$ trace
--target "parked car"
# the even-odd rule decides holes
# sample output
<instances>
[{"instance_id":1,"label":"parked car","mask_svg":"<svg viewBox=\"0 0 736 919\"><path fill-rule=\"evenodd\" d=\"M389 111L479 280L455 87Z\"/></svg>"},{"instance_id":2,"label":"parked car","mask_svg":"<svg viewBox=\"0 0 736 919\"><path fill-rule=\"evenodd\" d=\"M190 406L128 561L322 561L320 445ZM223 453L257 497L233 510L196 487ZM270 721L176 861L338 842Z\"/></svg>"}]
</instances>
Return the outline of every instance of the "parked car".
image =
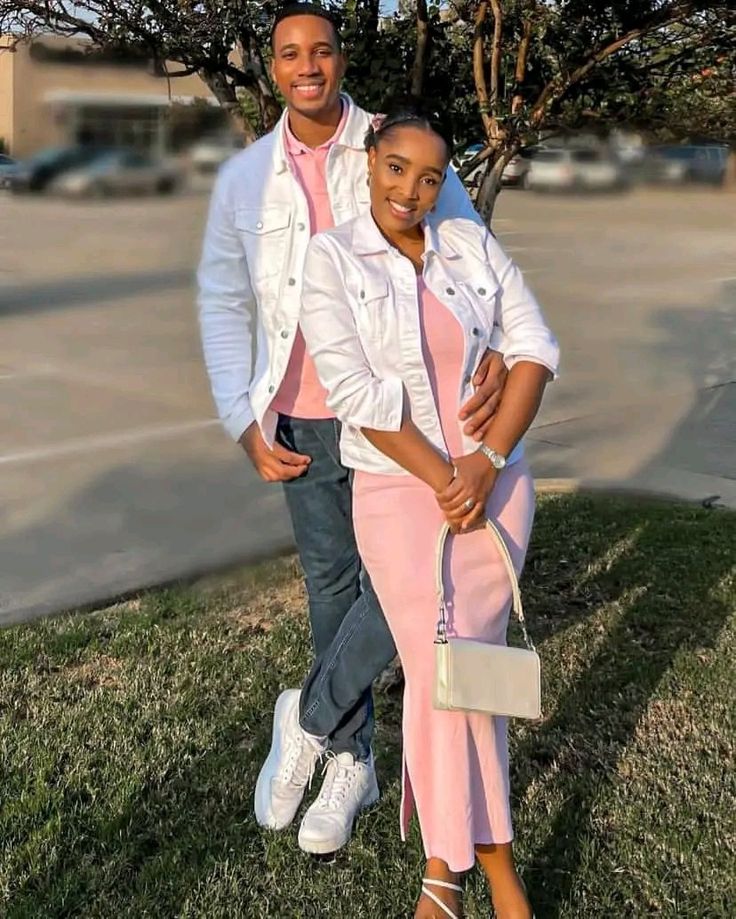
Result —
<instances>
[{"instance_id":1,"label":"parked car","mask_svg":"<svg viewBox=\"0 0 736 919\"><path fill-rule=\"evenodd\" d=\"M11 176L17 172L18 166L17 161L4 154L0 154L0 189L9 187L10 184Z\"/></svg>"},{"instance_id":2,"label":"parked car","mask_svg":"<svg viewBox=\"0 0 736 919\"><path fill-rule=\"evenodd\" d=\"M189 157L194 171L202 175L213 174L230 157L243 148L243 139L234 134L204 136L189 151Z\"/></svg>"},{"instance_id":3,"label":"parked car","mask_svg":"<svg viewBox=\"0 0 736 919\"><path fill-rule=\"evenodd\" d=\"M529 172L532 160L541 150L538 146L522 148L508 163L501 177L501 184L504 186L511 186L523 188L527 188Z\"/></svg>"},{"instance_id":4,"label":"parked car","mask_svg":"<svg viewBox=\"0 0 736 919\"><path fill-rule=\"evenodd\" d=\"M485 148L485 144L477 143L469 146L454 157L454 164L457 169L460 169L468 163L479 153ZM485 164L481 164L465 177L464 181L467 187L474 187L479 184Z\"/></svg>"},{"instance_id":5,"label":"parked car","mask_svg":"<svg viewBox=\"0 0 736 919\"><path fill-rule=\"evenodd\" d=\"M715 144L711 145L667 145L655 147L650 150L647 162L646 175L648 180L656 183L679 184L690 182L720 185L724 182L730 150L727 145Z\"/></svg>"},{"instance_id":6,"label":"parked car","mask_svg":"<svg viewBox=\"0 0 736 919\"><path fill-rule=\"evenodd\" d=\"M73 197L105 197L117 195L165 194L173 192L181 182L181 176L173 167L137 152L125 149L113 149L87 162L60 174L50 185L50 192Z\"/></svg>"},{"instance_id":7,"label":"parked car","mask_svg":"<svg viewBox=\"0 0 736 919\"><path fill-rule=\"evenodd\" d=\"M41 151L29 159L20 163L10 177L10 188L14 193L44 191L58 176L71 169L78 168L100 156L103 151L100 147L76 146L61 148L49 148Z\"/></svg>"},{"instance_id":8,"label":"parked car","mask_svg":"<svg viewBox=\"0 0 736 919\"><path fill-rule=\"evenodd\" d=\"M548 148L538 151L531 161L527 174L526 183L530 189L541 191L573 192L578 191L610 191L623 188L626 184L625 175L621 165L603 151L592 149Z\"/></svg>"}]
</instances>

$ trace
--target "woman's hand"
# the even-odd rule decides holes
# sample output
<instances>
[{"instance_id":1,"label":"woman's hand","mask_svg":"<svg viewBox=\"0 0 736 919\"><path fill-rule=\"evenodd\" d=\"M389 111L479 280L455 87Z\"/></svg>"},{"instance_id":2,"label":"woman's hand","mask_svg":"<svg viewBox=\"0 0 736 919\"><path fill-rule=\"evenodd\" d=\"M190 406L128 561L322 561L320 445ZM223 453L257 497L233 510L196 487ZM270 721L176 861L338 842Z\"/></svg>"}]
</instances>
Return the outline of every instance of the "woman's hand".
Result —
<instances>
[{"instance_id":1,"label":"woman's hand","mask_svg":"<svg viewBox=\"0 0 736 919\"><path fill-rule=\"evenodd\" d=\"M486 503L495 483L498 473L482 453L475 453L453 460L458 473L441 492L436 492L436 499L448 522L453 533L465 532L476 527L484 518Z\"/></svg>"}]
</instances>

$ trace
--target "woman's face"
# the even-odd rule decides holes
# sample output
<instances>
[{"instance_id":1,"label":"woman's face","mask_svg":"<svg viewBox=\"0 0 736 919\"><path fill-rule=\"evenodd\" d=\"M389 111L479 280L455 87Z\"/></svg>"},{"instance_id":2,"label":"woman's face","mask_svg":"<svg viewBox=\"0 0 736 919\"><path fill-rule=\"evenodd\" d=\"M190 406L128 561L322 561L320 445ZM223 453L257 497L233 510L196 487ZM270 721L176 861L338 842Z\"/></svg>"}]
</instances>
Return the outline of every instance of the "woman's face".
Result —
<instances>
[{"instance_id":1,"label":"woman's face","mask_svg":"<svg viewBox=\"0 0 736 919\"><path fill-rule=\"evenodd\" d=\"M374 219L386 233L405 233L418 225L436 203L448 165L448 149L443 139L433 131L414 125L392 127L379 140L377 146L369 150L370 195Z\"/></svg>"}]
</instances>

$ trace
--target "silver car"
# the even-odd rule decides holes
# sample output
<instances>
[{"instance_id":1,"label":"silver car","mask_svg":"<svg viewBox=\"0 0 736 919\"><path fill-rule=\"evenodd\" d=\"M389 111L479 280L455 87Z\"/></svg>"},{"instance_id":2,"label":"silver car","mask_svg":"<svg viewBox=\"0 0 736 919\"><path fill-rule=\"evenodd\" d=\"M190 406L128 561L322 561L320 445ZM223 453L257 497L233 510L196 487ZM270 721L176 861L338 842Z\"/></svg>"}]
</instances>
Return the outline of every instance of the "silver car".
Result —
<instances>
[{"instance_id":1,"label":"silver car","mask_svg":"<svg viewBox=\"0 0 736 919\"><path fill-rule=\"evenodd\" d=\"M525 189L529 187L529 173L533 158L540 152L540 148L536 147L525 147L512 157L505 168L501 178L502 185L523 188Z\"/></svg>"},{"instance_id":2,"label":"silver car","mask_svg":"<svg viewBox=\"0 0 736 919\"><path fill-rule=\"evenodd\" d=\"M105 152L88 163L60 174L51 184L49 189L52 193L73 197L105 197L119 195L167 194L173 192L180 183L180 176L175 169L146 155L130 150L121 149Z\"/></svg>"},{"instance_id":3,"label":"silver car","mask_svg":"<svg viewBox=\"0 0 736 919\"><path fill-rule=\"evenodd\" d=\"M625 177L621 165L602 151L591 149L550 148L538 151L531 161L527 176L527 184L530 189L540 191L574 192L579 191L610 191L623 188L625 184Z\"/></svg>"}]
</instances>

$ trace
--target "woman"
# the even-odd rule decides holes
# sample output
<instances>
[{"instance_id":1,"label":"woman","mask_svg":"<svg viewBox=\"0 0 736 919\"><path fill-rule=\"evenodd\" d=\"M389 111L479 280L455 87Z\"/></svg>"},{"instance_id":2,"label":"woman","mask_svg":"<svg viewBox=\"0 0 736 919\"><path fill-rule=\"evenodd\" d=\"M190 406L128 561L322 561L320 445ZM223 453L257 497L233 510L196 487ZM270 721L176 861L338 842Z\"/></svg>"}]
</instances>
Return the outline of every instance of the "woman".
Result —
<instances>
[{"instance_id":1,"label":"woman","mask_svg":"<svg viewBox=\"0 0 736 919\"><path fill-rule=\"evenodd\" d=\"M445 569L452 634L504 643L510 604L510 585L492 541L479 525L485 513L499 525L518 571L522 566L533 518L534 494L520 439L536 415L546 382L557 369L558 347L519 271L484 227L464 219L433 222L432 211L450 162L450 141L440 122L408 107L376 121L366 140L371 212L314 238L307 257L301 324L331 407L342 423L342 462L355 470L353 511L358 546L394 636L404 670L404 792L401 817L402 838L414 803L417 811L428 863L415 917L461 915L459 876L478 860L487 875L498 918L530 917L530 907L512 859L506 720L481 714L433 710L432 702L436 601L433 576L436 539L445 518L457 534ZM481 445L464 436L457 420L459 406L468 398L474 368L489 345L503 351L509 371L502 404Z\"/></svg>"}]
</instances>

